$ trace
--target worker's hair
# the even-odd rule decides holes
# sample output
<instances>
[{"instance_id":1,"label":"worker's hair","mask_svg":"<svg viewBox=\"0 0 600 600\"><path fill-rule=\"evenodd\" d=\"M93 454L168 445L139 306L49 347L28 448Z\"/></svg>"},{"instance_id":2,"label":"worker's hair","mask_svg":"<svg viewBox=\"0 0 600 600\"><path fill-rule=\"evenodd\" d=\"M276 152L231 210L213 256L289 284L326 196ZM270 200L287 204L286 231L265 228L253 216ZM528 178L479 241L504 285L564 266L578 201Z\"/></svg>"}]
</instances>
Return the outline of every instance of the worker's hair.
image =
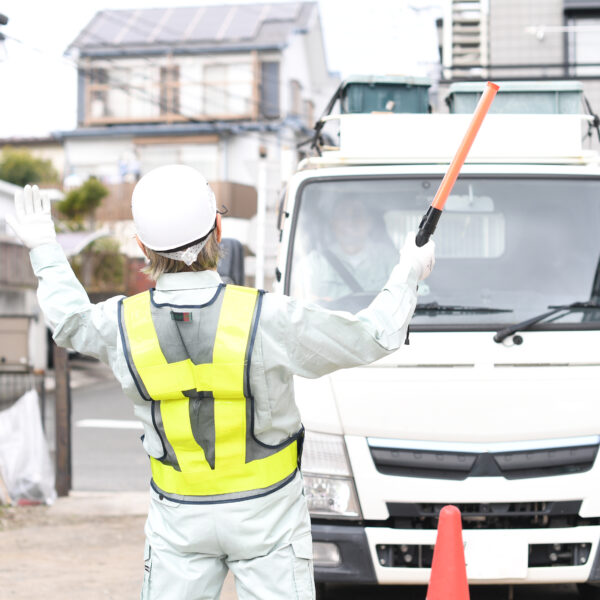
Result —
<instances>
[{"instance_id":1,"label":"worker's hair","mask_svg":"<svg viewBox=\"0 0 600 600\"><path fill-rule=\"evenodd\" d=\"M162 273L194 272L207 270L216 268L221 254L219 243L217 241L217 233L216 230L210 233L206 243L193 263L188 266L185 262L165 257L147 247L146 248L149 264L141 270L155 281Z\"/></svg>"}]
</instances>

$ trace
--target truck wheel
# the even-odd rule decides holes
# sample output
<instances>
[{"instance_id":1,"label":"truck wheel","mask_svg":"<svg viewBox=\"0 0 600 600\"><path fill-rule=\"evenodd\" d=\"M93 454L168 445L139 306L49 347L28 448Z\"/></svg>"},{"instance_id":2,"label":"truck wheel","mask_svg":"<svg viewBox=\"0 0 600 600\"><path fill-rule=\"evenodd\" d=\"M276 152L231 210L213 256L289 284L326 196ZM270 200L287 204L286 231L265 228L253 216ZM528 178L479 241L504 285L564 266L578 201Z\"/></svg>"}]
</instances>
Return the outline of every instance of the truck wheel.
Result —
<instances>
[{"instance_id":1,"label":"truck wheel","mask_svg":"<svg viewBox=\"0 0 600 600\"><path fill-rule=\"evenodd\" d=\"M579 595L582 600L600 600L600 588L593 585L587 584L577 584Z\"/></svg>"}]
</instances>

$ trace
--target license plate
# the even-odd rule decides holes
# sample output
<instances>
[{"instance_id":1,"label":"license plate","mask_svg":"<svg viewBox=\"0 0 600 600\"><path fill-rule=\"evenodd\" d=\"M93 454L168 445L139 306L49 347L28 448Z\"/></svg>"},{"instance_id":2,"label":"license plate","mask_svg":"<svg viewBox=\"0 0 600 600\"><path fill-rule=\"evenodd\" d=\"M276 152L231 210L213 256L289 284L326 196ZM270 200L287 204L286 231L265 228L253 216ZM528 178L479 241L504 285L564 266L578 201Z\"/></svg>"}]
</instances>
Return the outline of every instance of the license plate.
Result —
<instances>
[{"instance_id":1,"label":"license plate","mask_svg":"<svg viewBox=\"0 0 600 600\"><path fill-rule=\"evenodd\" d=\"M528 561L528 545L522 540L499 535L489 536L484 534L465 538L465 559L467 566L467 575L470 580L524 579L527 575Z\"/></svg>"}]
</instances>

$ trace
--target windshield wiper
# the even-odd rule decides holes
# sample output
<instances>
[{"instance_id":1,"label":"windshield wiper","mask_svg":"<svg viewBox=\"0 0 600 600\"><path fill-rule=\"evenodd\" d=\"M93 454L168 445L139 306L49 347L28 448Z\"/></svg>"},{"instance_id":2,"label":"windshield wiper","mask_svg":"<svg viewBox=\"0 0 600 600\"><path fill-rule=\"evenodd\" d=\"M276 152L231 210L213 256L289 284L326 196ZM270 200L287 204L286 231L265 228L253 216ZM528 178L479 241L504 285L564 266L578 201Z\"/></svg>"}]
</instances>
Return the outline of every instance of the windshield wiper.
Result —
<instances>
[{"instance_id":1,"label":"windshield wiper","mask_svg":"<svg viewBox=\"0 0 600 600\"><path fill-rule=\"evenodd\" d=\"M428 303L420 303L416 305L415 312L438 313L479 313L483 314L488 313L492 313L513 312L513 309L505 309L482 307L478 307L455 305L441 305L436 301Z\"/></svg>"},{"instance_id":2,"label":"windshield wiper","mask_svg":"<svg viewBox=\"0 0 600 600\"><path fill-rule=\"evenodd\" d=\"M572 311L580 309L600 309L600 304L589 302L576 302L568 305L552 306L547 307L552 310L529 319L497 331L493 338L495 342L500 343L507 337L519 331L525 330L553 315L562 311Z\"/></svg>"}]
</instances>

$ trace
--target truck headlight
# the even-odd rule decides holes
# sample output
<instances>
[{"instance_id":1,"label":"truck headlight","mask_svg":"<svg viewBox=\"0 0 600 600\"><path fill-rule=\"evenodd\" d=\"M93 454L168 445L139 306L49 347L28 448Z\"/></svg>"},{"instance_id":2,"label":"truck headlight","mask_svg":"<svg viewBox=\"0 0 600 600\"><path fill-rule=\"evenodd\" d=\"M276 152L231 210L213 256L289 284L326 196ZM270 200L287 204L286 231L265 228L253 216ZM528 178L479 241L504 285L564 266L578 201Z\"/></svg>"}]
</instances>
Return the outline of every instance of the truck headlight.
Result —
<instances>
[{"instance_id":1,"label":"truck headlight","mask_svg":"<svg viewBox=\"0 0 600 600\"><path fill-rule=\"evenodd\" d=\"M304 487L310 514L314 517L322 517L348 519L358 519L362 517L343 437L338 435L318 433L306 431L302 459L302 470L304 481Z\"/></svg>"}]
</instances>

